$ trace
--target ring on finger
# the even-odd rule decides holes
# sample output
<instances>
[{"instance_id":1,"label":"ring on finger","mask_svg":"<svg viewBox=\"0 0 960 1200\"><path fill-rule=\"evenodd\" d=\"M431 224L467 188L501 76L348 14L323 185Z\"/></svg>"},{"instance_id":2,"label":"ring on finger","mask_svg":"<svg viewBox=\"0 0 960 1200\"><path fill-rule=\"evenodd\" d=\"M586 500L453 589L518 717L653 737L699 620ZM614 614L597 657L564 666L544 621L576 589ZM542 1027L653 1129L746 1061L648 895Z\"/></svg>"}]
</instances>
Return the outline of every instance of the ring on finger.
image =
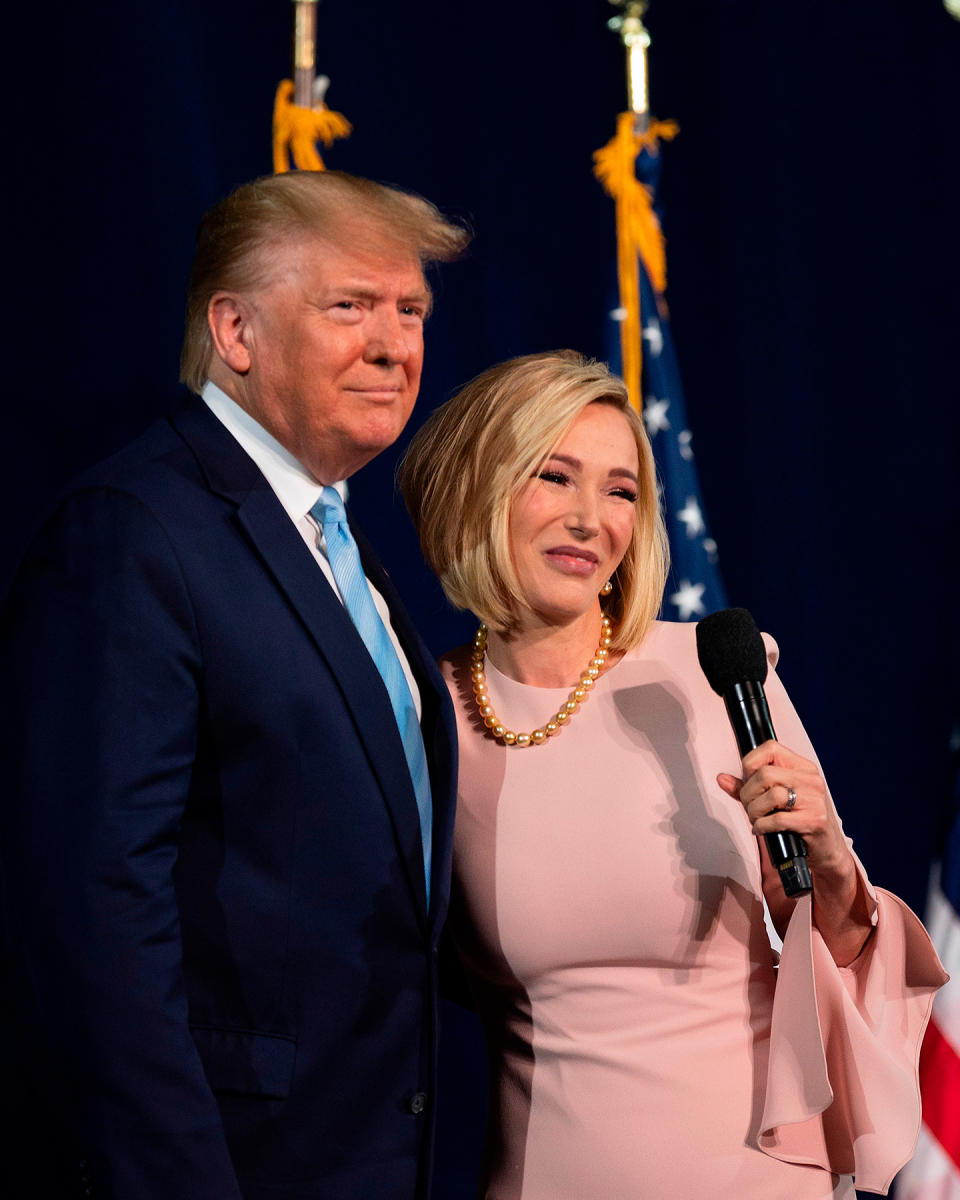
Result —
<instances>
[{"instance_id":1,"label":"ring on finger","mask_svg":"<svg viewBox=\"0 0 960 1200\"><path fill-rule=\"evenodd\" d=\"M787 801L782 811L791 812L797 803L797 793L792 787L788 787L787 792Z\"/></svg>"}]
</instances>

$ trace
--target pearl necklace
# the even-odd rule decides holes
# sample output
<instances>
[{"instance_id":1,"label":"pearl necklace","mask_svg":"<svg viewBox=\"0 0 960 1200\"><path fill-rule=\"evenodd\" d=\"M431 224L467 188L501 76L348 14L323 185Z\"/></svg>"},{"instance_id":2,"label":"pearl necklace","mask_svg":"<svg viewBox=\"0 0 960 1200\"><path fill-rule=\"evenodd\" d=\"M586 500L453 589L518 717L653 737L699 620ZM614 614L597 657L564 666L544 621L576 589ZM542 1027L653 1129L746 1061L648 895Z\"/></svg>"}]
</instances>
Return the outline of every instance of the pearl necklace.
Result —
<instances>
[{"instance_id":1,"label":"pearl necklace","mask_svg":"<svg viewBox=\"0 0 960 1200\"><path fill-rule=\"evenodd\" d=\"M567 700L543 726L528 733L518 733L506 728L497 716L490 702L484 669L487 628L482 622L475 635L471 659L471 675L475 701L485 726L496 739L508 746L523 747L542 744L560 730L578 709L604 668L612 641L612 622L605 614L602 618L600 641L593 657Z\"/></svg>"}]
</instances>

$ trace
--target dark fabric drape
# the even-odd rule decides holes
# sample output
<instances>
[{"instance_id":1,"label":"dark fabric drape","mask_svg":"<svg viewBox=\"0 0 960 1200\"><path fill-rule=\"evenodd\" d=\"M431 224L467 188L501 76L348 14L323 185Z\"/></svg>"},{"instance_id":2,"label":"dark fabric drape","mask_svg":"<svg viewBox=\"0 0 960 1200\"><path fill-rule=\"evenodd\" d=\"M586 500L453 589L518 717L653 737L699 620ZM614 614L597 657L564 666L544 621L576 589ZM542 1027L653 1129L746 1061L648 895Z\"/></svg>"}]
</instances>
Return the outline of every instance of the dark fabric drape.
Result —
<instances>
[{"instance_id":1,"label":"dark fabric drape","mask_svg":"<svg viewBox=\"0 0 960 1200\"><path fill-rule=\"evenodd\" d=\"M657 116L677 118L682 134L664 149L660 192L668 250L668 296L700 478L731 603L746 605L781 643L781 672L820 752L840 810L874 879L922 909L958 693L958 348L960 27L937 0L816 0L801 7L748 0L654 0L650 10L652 99ZM6 142L8 299L2 587L58 483L119 445L176 403L179 339L193 231L204 208L237 183L269 170L272 91L288 70L293 7L282 0L202 0L86 7L58 1L22 12L12 51L12 133ZM622 48L604 24L613 9L604 1L372 4L327 0L319 7L319 69L333 77L327 101L354 122L354 135L327 152L327 164L418 190L475 227L470 257L439 275L417 422L479 369L510 355L569 345L602 358L614 242L612 205L591 175L591 153L610 137L624 98ZM468 636L472 622L450 611L424 567L391 480L399 446L355 478L352 503L436 653ZM441 1197L470 1196L475 1137L453 1118L441 1149ZM479 1069L471 1028L455 1017L449 1073Z\"/></svg>"}]
</instances>

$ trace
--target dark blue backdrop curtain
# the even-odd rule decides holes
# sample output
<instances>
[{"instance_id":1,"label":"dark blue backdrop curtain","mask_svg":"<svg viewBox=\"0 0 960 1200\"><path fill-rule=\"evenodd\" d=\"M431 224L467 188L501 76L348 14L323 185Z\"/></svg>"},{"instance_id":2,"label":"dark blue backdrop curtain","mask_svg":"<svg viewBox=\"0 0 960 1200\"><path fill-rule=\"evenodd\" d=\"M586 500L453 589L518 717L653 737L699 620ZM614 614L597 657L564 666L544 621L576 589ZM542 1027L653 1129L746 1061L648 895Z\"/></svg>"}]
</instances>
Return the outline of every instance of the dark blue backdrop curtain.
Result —
<instances>
[{"instance_id":1,"label":"dark blue backdrop curtain","mask_svg":"<svg viewBox=\"0 0 960 1200\"><path fill-rule=\"evenodd\" d=\"M843 818L874 878L921 909L937 828L958 679L958 347L960 26L937 0L814 0L801 6L756 0L654 0L649 15L653 109L680 122L680 138L664 147L660 197L668 246L668 297L702 487L731 603L747 605L781 644L781 672L817 745ZM269 170L272 91L288 70L293 6L286 0L199 0L84 6L49 0L9 47L14 95L8 165L6 397L1 588L52 492L65 477L118 446L178 401L177 356L193 230L204 208L237 183ZM567 345L603 357L614 209L591 174L591 152L609 139L624 101L622 49L604 25L612 10L605 0L374 3L322 0L318 67L333 78L328 100L354 123L355 133L327 154L329 165L410 187L470 221L477 234L469 258L440 275L417 422L481 367L512 355ZM392 483L393 452L355 478L352 502L437 653L469 634L471 621L450 611L424 568ZM450 1109L441 1150L441 1199L470 1195L479 1100L474 1091L462 1109ZM453 1017L447 1073L479 1071L472 1027Z\"/></svg>"}]
</instances>

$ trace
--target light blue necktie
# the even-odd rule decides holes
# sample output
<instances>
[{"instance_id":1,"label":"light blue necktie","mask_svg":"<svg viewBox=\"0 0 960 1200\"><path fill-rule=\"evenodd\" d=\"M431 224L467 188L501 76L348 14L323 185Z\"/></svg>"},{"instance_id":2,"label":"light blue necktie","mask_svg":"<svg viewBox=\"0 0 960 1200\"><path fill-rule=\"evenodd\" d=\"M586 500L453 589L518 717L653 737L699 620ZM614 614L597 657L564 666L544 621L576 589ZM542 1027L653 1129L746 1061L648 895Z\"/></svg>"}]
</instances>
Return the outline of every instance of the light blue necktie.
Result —
<instances>
[{"instance_id":1,"label":"light blue necktie","mask_svg":"<svg viewBox=\"0 0 960 1200\"><path fill-rule=\"evenodd\" d=\"M432 806L429 775L421 729L413 699L396 650L374 604L364 573L357 546L349 528L342 499L335 488L323 487L320 498L310 511L322 529L332 572L345 606L372 658L385 684L399 728L419 810L427 900L429 906L432 829Z\"/></svg>"}]
</instances>

